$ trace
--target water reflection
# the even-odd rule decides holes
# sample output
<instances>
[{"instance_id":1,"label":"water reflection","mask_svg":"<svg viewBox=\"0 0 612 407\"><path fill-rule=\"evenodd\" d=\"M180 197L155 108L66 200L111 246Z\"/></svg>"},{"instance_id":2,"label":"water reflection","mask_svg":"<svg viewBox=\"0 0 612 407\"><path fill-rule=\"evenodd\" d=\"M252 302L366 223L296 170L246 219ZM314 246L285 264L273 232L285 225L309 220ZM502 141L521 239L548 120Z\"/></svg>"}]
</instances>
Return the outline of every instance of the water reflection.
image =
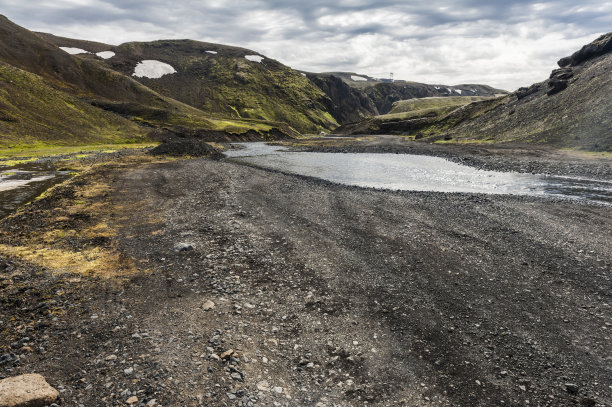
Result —
<instances>
[{"instance_id":1,"label":"water reflection","mask_svg":"<svg viewBox=\"0 0 612 407\"><path fill-rule=\"evenodd\" d=\"M397 190L444 192L459 192L493 194L539 195L571 198L612 205L612 182L568 177L485 171L462 165L437 157L403 154L343 153L326 153L290 152L285 148L258 143L236 143L241 148L228 151L226 155L234 160L285 172L315 177L334 182L349 185Z\"/></svg>"},{"instance_id":2,"label":"water reflection","mask_svg":"<svg viewBox=\"0 0 612 407\"><path fill-rule=\"evenodd\" d=\"M68 172L62 171L57 171L48 163L25 163L9 167L5 166L0 166L0 217L4 217L13 212L22 205L30 201L41 194L47 189L69 177Z\"/></svg>"}]
</instances>

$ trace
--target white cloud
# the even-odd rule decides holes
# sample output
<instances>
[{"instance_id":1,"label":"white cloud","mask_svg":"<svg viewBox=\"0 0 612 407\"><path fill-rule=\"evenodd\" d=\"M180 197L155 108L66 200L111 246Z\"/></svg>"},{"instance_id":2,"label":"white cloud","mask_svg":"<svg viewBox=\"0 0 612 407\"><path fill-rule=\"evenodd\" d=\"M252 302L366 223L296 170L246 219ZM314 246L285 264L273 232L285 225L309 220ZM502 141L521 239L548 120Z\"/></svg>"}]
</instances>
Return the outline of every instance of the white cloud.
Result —
<instances>
[{"instance_id":1,"label":"white cloud","mask_svg":"<svg viewBox=\"0 0 612 407\"><path fill-rule=\"evenodd\" d=\"M14 0L0 0L0 9L11 19L31 30L51 32L58 35L93 40L116 45L123 42L186 38L244 47L303 71L348 71L376 77L386 77L393 71L395 78L431 83L483 83L510 90L546 79L559 58L570 54L612 27L612 1L584 0L578 3L568 0L511 0L503 2L493 2L486 0L457 0L451 4L447 1L409 2L397 0L343 0L333 3L321 0L305 2L273 0L229 0L222 2L210 0L185 0L169 4L167 0L30 0L26 2Z\"/></svg>"}]
</instances>

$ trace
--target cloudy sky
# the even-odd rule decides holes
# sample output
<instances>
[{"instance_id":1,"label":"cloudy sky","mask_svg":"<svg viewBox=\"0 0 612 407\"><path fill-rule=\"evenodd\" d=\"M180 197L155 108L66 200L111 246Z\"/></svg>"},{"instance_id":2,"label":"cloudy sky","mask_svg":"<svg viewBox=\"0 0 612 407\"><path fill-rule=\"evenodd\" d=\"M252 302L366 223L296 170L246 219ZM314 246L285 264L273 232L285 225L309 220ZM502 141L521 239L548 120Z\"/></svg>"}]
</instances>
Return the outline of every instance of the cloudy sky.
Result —
<instances>
[{"instance_id":1,"label":"cloudy sky","mask_svg":"<svg viewBox=\"0 0 612 407\"><path fill-rule=\"evenodd\" d=\"M510 90L546 79L560 57L570 54L599 35L612 30L612 1L598 0L531 1L527 0L457 0L453 1L345 0L328 1L312 0L0 0L0 13L30 30L51 32L58 35L117 44L129 41L188 38L249 48L296 68L315 72L330 71L350 71L377 77L388 77L392 71L396 79L445 84L482 83Z\"/></svg>"}]
</instances>

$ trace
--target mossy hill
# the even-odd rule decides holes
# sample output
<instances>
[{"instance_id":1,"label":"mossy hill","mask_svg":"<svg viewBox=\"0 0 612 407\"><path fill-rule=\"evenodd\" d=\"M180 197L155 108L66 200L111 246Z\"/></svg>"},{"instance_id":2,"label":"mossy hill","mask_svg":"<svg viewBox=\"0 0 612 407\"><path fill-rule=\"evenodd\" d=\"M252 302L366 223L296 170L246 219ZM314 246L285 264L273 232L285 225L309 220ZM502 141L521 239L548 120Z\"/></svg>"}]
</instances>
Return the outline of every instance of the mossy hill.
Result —
<instances>
[{"instance_id":1,"label":"mossy hill","mask_svg":"<svg viewBox=\"0 0 612 407\"><path fill-rule=\"evenodd\" d=\"M612 78L612 32L598 38L572 55L559 61L560 68L553 70L548 79L501 97L471 103L441 114L424 111L415 116L402 118L376 118L340 127L336 132L340 134L380 134L384 133L399 134L434 142L540 143L569 148L575 148L593 151L612 151Z\"/></svg>"},{"instance_id":2,"label":"mossy hill","mask_svg":"<svg viewBox=\"0 0 612 407\"><path fill-rule=\"evenodd\" d=\"M4 16L0 16L0 61L2 65L2 74L9 82L3 84L0 113L6 119L1 123L3 131L0 141L1 145L18 144L80 144L103 143L141 139L146 132L152 134L197 136L213 140L239 140L283 137L299 134L285 123L276 123L257 120L245 120L214 116L158 92L140 83L133 78L105 66L103 59L93 55L78 57L68 54L48 40L59 37L39 35L13 23ZM97 52L107 47L103 44L86 42ZM82 42L75 40L67 46L75 46Z\"/></svg>"},{"instance_id":3,"label":"mossy hill","mask_svg":"<svg viewBox=\"0 0 612 407\"><path fill-rule=\"evenodd\" d=\"M119 143L143 141L148 131L134 123L120 116L95 107L73 96L52 87L40 76L0 62L0 135L0 147L13 147L33 145Z\"/></svg>"},{"instance_id":4,"label":"mossy hill","mask_svg":"<svg viewBox=\"0 0 612 407\"><path fill-rule=\"evenodd\" d=\"M358 122L349 123L335 130L335 133L344 134L409 134L431 123L435 123L461 107L474 103L484 101L491 103L496 103L500 96L449 96L445 97L437 97L417 98L395 102L390 113L370 117Z\"/></svg>"},{"instance_id":5,"label":"mossy hill","mask_svg":"<svg viewBox=\"0 0 612 407\"><path fill-rule=\"evenodd\" d=\"M311 132L327 131L339 125L329 111L329 100L325 93L299 72L254 51L237 47L186 40L161 40L150 42L133 42L115 46L107 46L106 50L112 51L116 55L101 62L113 70L132 77L150 89L196 108L216 117L224 117L236 119L251 119L286 123L302 132ZM134 77L135 67L144 60L160 61L173 67L177 72L157 78ZM43 35L57 46L81 48L92 53L100 52L101 44ZM91 54L79 54L80 59L99 59ZM246 59L247 55L259 57L260 61Z\"/></svg>"}]
</instances>

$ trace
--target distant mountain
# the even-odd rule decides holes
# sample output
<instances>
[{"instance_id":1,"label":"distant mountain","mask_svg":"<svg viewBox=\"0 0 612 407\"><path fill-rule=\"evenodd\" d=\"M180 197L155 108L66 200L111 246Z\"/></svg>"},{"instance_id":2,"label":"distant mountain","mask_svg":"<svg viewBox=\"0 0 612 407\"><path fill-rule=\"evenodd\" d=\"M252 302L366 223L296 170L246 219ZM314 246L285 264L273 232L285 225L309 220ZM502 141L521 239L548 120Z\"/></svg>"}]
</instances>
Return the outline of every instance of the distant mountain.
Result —
<instances>
[{"instance_id":1,"label":"distant mountain","mask_svg":"<svg viewBox=\"0 0 612 407\"><path fill-rule=\"evenodd\" d=\"M504 97L471 103L453 110L443 115L414 117L407 119L388 118L373 125L371 121L341 127L335 131L341 134L381 133L403 134L430 141L440 140L537 143L599 151L612 151L612 79L612 32L598 38L569 57L562 58L547 80L518 90Z\"/></svg>"},{"instance_id":2,"label":"distant mountain","mask_svg":"<svg viewBox=\"0 0 612 407\"><path fill-rule=\"evenodd\" d=\"M329 96L340 115L335 116L341 124L345 124L363 119L370 116L383 115L390 112L396 102L409 99L429 97L484 96L491 96L509 93L500 89L496 89L486 85L473 84L451 85L433 85L401 80L393 81L389 79L379 79L360 74L347 72L308 73L308 77ZM351 111L357 111L359 114L350 114Z\"/></svg>"}]
</instances>

